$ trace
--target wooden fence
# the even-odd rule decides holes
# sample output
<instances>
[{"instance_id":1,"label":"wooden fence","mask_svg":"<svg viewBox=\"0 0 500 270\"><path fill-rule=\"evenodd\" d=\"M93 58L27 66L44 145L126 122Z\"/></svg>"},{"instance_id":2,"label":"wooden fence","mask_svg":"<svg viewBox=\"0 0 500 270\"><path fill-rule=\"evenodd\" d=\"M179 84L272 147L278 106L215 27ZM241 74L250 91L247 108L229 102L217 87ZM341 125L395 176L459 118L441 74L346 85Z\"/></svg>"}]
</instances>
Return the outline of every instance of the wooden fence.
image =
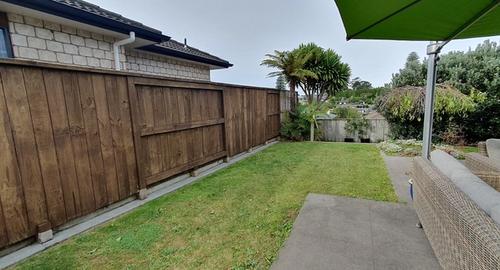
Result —
<instances>
[{"instance_id":1,"label":"wooden fence","mask_svg":"<svg viewBox=\"0 0 500 270\"><path fill-rule=\"evenodd\" d=\"M42 228L56 228L67 222L134 195L141 189L210 162L246 151L279 135L280 119L280 93L275 90L215 83L177 80L119 72L74 68L21 61L1 60L0 68L0 248L31 238Z\"/></svg>"}]
</instances>

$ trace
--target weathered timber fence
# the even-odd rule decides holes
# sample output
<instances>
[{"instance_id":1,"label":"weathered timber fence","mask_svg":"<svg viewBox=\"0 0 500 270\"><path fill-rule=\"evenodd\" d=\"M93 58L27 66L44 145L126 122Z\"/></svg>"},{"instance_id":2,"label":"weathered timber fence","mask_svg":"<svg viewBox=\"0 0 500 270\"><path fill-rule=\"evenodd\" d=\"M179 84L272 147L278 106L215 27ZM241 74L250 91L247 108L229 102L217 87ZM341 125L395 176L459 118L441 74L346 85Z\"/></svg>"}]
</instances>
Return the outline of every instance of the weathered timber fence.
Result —
<instances>
[{"instance_id":1,"label":"weathered timber fence","mask_svg":"<svg viewBox=\"0 0 500 270\"><path fill-rule=\"evenodd\" d=\"M229 157L248 150L278 136L280 124L280 92L270 89L205 82L187 81L126 73L69 67L14 60L0 60L0 248L31 238L42 228L56 228L67 222L134 195L148 186L224 157Z\"/></svg>"},{"instance_id":2,"label":"weathered timber fence","mask_svg":"<svg viewBox=\"0 0 500 270\"><path fill-rule=\"evenodd\" d=\"M326 141L339 142L344 142L344 139L354 137L345 131L346 119L317 119L321 133L322 140ZM367 119L369 126L368 132L366 137L370 139L370 142L377 142L384 141L389 139L390 132L389 125L386 119L382 118L377 119ZM357 134L353 139L357 142L361 141Z\"/></svg>"}]
</instances>

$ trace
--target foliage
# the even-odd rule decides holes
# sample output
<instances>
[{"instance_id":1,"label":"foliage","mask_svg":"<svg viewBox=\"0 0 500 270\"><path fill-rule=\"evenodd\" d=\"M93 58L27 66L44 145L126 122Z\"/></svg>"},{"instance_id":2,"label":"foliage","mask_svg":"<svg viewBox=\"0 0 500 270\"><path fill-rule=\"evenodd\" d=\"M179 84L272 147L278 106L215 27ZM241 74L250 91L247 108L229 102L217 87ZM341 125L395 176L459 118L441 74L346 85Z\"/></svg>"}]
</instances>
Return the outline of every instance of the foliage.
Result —
<instances>
[{"instance_id":1,"label":"foliage","mask_svg":"<svg viewBox=\"0 0 500 270\"><path fill-rule=\"evenodd\" d=\"M283 76L289 84L290 90L290 101L292 112L295 108L296 98L296 94L295 90L300 80L302 80L306 77L315 77L316 74L304 68L305 63L310 59L310 55L304 54L299 54L295 51L280 51L276 50L273 54L266 54L267 58L262 61L261 65L277 69L279 70L269 73L269 76L274 77L279 76Z\"/></svg>"},{"instance_id":2,"label":"foliage","mask_svg":"<svg viewBox=\"0 0 500 270\"><path fill-rule=\"evenodd\" d=\"M470 142L475 142L489 138L500 136L500 115L499 111L500 105L500 47L497 43L487 40L477 46L474 50L470 49L466 52L456 51L441 55L437 68L437 83L450 85L456 88L465 94L483 92L486 96L486 101L478 104L476 110L468 113L468 116L463 118L463 123L454 131L461 133ZM411 53L407 60L405 67L396 74L393 75L392 84L395 87L412 86L424 86L427 68L425 60L421 62L416 53ZM410 126L411 130L415 126ZM438 122L437 125L443 125Z\"/></svg>"},{"instance_id":3,"label":"foliage","mask_svg":"<svg viewBox=\"0 0 500 270\"><path fill-rule=\"evenodd\" d=\"M294 51L302 57L307 57L308 59L305 63L304 68L316 74L316 76L307 76L300 80L299 84L306 96L309 104L314 103L320 104L330 97L342 90L347 88L347 86L351 72L349 66L345 63L341 62L341 57L331 49L326 50L313 43L302 44Z\"/></svg>"},{"instance_id":4,"label":"foliage","mask_svg":"<svg viewBox=\"0 0 500 270\"><path fill-rule=\"evenodd\" d=\"M377 148L369 145L318 143L279 143L255 155L230 166L168 195L163 196L94 230L84 233L28 259L17 265L17 269L231 269L249 267L260 269L269 269L290 233L292 226L307 194L318 193L394 202L397 198L388 176L384 162Z\"/></svg>"},{"instance_id":5,"label":"foliage","mask_svg":"<svg viewBox=\"0 0 500 270\"><path fill-rule=\"evenodd\" d=\"M381 142L376 146L387 155L396 156L417 156L421 155L422 145L422 141L417 140L413 139L407 140L392 140ZM473 152L477 152L480 150L474 146L458 146L446 144L437 144L432 146L434 149L438 149L446 152L458 159L464 159L466 153Z\"/></svg>"},{"instance_id":6,"label":"foliage","mask_svg":"<svg viewBox=\"0 0 500 270\"><path fill-rule=\"evenodd\" d=\"M421 87L400 87L389 92L378 101L377 108L384 116L391 125L391 131L393 137L402 139L421 138L422 132L424 111L425 89ZM478 106L485 98L484 94L474 91L468 95L464 95L454 88L448 85L438 85L436 92L434 117L435 121L435 133L439 135L448 130L455 125L460 126L462 120L466 118L468 114L474 112Z\"/></svg>"},{"instance_id":7,"label":"foliage","mask_svg":"<svg viewBox=\"0 0 500 270\"><path fill-rule=\"evenodd\" d=\"M351 89L355 91L362 90L371 89L373 88L371 83L367 81L361 80L360 76L355 78L350 81L350 85Z\"/></svg>"},{"instance_id":8,"label":"foliage","mask_svg":"<svg viewBox=\"0 0 500 270\"><path fill-rule=\"evenodd\" d=\"M276 89L280 90L284 90L288 89L286 87L286 81L283 75L279 75L277 78L276 83Z\"/></svg>"},{"instance_id":9,"label":"foliage","mask_svg":"<svg viewBox=\"0 0 500 270\"><path fill-rule=\"evenodd\" d=\"M340 102L355 103L361 103L363 102L367 104L375 104L377 99L382 96L390 90L384 87L379 87L377 88L370 88L353 90L349 89L340 92L330 99L330 103L337 104Z\"/></svg>"},{"instance_id":10,"label":"foliage","mask_svg":"<svg viewBox=\"0 0 500 270\"><path fill-rule=\"evenodd\" d=\"M358 136L361 138L365 138L369 130L370 126L368 120L361 116L362 117L351 118L347 119L346 126L345 124L345 129L346 133L351 135L352 136Z\"/></svg>"},{"instance_id":11,"label":"foliage","mask_svg":"<svg viewBox=\"0 0 500 270\"><path fill-rule=\"evenodd\" d=\"M299 104L295 111L290 112L287 119L282 123L280 132L281 136L289 140L296 141L304 141L309 136L310 128L310 117L306 111L305 105Z\"/></svg>"},{"instance_id":12,"label":"foliage","mask_svg":"<svg viewBox=\"0 0 500 270\"><path fill-rule=\"evenodd\" d=\"M361 114L356 109L348 107L338 107L334 109L334 112L337 118L341 119L360 118L361 116Z\"/></svg>"}]
</instances>

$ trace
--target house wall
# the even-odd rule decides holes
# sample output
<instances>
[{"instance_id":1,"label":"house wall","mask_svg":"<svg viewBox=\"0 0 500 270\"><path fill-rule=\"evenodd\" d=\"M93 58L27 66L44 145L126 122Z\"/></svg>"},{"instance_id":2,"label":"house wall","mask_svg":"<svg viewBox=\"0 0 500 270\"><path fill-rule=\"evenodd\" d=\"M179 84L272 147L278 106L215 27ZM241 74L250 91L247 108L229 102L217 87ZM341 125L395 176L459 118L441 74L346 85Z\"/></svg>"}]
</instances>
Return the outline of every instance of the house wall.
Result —
<instances>
[{"instance_id":1,"label":"house wall","mask_svg":"<svg viewBox=\"0 0 500 270\"><path fill-rule=\"evenodd\" d=\"M64 64L109 69L114 69L114 57L112 45L116 40L115 38L60 24L17 14L9 13L8 17L14 56L18 58ZM124 67L132 72L160 75L168 77L210 81L210 67L183 60L129 50L122 49L120 59Z\"/></svg>"},{"instance_id":2,"label":"house wall","mask_svg":"<svg viewBox=\"0 0 500 270\"><path fill-rule=\"evenodd\" d=\"M146 73L178 78L203 80L210 81L210 70L208 66L185 61L180 61L174 58L149 53L141 52L134 50L127 50L125 51L127 59L126 68L130 71L142 73Z\"/></svg>"}]
</instances>

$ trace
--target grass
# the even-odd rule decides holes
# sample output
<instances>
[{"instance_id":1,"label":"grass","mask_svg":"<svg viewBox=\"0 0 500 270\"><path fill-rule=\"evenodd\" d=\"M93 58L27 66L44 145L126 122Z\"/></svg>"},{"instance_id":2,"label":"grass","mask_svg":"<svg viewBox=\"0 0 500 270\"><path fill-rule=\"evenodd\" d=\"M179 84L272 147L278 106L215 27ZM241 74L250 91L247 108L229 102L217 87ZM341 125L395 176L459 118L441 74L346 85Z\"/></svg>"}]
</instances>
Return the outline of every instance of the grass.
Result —
<instances>
[{"instance_id":1,"label":"grass","mask_svg":"<svg viewBox=\"0 0 500 270\"><path fill-rule=\"evenodd\" d=\"M67 241L17 265L17 269L178 269L264 269L270 266L288 236L295 218L307 194L311 192L387 201L397 200L378 149L372 145L321 143L280 143L230 167L220 171L176 192L153 201L126 215L97 229Z\"/></svg>"}]
</instances>

